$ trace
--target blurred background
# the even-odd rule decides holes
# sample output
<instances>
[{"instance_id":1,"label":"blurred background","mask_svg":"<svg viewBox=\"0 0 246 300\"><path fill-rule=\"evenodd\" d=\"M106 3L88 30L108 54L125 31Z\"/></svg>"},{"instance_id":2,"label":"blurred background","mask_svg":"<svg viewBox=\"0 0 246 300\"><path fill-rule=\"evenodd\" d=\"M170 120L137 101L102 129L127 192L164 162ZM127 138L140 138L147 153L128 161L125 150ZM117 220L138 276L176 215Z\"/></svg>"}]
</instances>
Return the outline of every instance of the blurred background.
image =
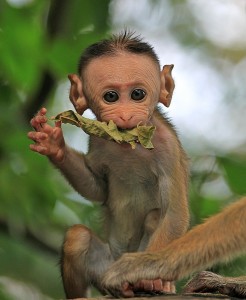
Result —
<instances>
[{"instance_id":1,"label":"blurred background","mask_svg":"<svg viewBox=\"0 0 246 300\"><path fill-rule=\"evenodd\" d=\"M49 117L71 107L68 97L69 86L67 78L67 74L76 72L78 58L83 49L90 44L127 27L142 35L144 39L153 45L160 58L162 65L171 63L175 65L173 72L176 83L176 88L171 106L167 111L176 126L185 149L190 157L191 169L190 200L191 227L246 193L246 4L245 0L134 0L82 0L41 0L0 0L0 128L1 132L0 153L0 299L56 299L64 297L59 271L59 254L65 230L74 223L84 223L100 234L100 225L98 221L98 207L79 196L65 181L58 171L53 168L46 158L29 150L30 141L25 137L30 128L29 121L41 106L47 106ZM246 274L246 257L242 256L230 262L213 267L213 271L232 276ZM66 141L75 148L83 151L87 151L87 137L80 129L64 125ZM184 281L180 281L179 288L183 285Z\"/></svg>"}]
</instances>

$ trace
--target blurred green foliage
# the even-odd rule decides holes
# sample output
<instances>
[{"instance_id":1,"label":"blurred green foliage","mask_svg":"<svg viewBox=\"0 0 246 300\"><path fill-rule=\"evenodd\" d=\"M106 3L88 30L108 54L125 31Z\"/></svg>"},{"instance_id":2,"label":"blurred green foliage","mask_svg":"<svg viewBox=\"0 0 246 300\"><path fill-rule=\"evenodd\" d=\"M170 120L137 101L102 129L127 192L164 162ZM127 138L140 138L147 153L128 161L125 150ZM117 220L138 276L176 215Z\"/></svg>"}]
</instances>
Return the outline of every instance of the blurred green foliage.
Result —
<instances>
[{"instance_id":1,"label":"blurred green foliage","mask_svg":"<svg viewBox=\"0 0 246 300\"><path fill-rule=\"evenodd\" d=\"M93 228L96 232L100 231L98 208L75 194L62 177L49 163L47 159L28 150L29 144L26 134L30 130L29 121L32 115L43 105L50 106L52 101L46 103L47 99L52 99L59 84L69 72L76 72L77 60L83 48L105 36L110 29L108 7L110 1L82 0L55 0L31 1L19 7L14 7L4 0L0 0L0 120L1 141L0 146L0 274L0 299L16 299L10 296L15 280L24 286L30 286L43 297L60 298L64 296L59 273L59 253L64 233L67 227L77 222L81 222ZM190 203L192 215L192 225L199 223L206 217L215 213L231 201L246 193L246 152L239 155L229 155L192 158ZM222 182L226 193L213 194L208 192L213 185ZM246 273L245 259L238 259L233 266L240 267L239 273ZM231 264L226 267L221 265L214 268L221 271L233 273ZM182 28L172 27L178 38ZM192 37L186 35L186 43L192 43ZM22 299L21 292L18 299ZM6 282L6 278L12 279Z\"/></svg>"},{"instance_id":2,"label":"blurred green foliage","mask_svg":"<svg viewBox=\"0 0 246 300\"><path fill-rule=\"evenodd\" d=\"M58 1L33 1L21 7L15 7L1 0L0 7L0 99L1 106L0 115L1 142L0 147L0 249L0 285L2 276L7 277L35 286L40 293L55 298L60 298L64 297L59 271L59 254L64 232L67 227L81 220L88 225L95 224L94 229L97 230L98 213L95 207L85 201L81 204L82 199L76 200L70 199L71 189L57 171L52 168L46 158L37 155L29 150L29 142L26 135L30 129L29 122L30 118L36 111L54 93L60 80L64 79L69 72L76 72L76 66L79 55L85 47L103 37L108 30L108 1ZM5 287L0 295L1 299L6 299L9 287ZM46 92L44 97L42 93L43 88Z\"/></svg>"}]
</instances>

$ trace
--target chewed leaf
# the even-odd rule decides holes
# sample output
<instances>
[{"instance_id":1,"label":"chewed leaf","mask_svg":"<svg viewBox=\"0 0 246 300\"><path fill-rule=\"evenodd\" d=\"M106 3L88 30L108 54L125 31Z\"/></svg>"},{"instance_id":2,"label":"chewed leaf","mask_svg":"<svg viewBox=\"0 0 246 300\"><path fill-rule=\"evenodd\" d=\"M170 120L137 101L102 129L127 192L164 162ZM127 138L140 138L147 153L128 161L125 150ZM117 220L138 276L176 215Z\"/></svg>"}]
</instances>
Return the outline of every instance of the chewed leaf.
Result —
<instances>
[{"instance_id":1,"label":"chewed leaf","mask_svg":"<svg viewBox=\"0 0 246 300\"><path fill-rule=\"evenodd\" d=\"M151 140L155 130L155 127L153 126L148 126L148 128L145 127L147 126L138 126L139 140L140 143L146 148L150 149L154 148L152 143Z\"/></svg>"},{"instance_id":2,"label":"chewed leaf","mask_svg":"<svg viewBox=\"0 0 246 300\"><path fill-rule=\"evenodd\" d=\"M67 110L69 111L64 111L64 112L57 115L54 119L56 121L60 121L65 124L68 123L74 125L78 127L80 127L80 123L76 115L77 114L72 111L73 110Z\"/></svg>"},{"instance_id":3,"label":"chewed leaf","mask_svg":"<svg viewBox=\"0 0 246 300\"><path fill-rule=\"evenodd\" d=\"M119 130L115 123L111 119L109 123L101 122L97 120L93 120L83 117L71 110L68 110L57 115L55 118L56 121L60 121L63 123L68 123L74 125L83 129L87 134L96 136L104 138L108 140L113 140L119 143L126 142L131 145L132 149L136 149L136 143L138 142L145 148L150 149L154 148L151 140L153 136L155 130L155 126L138 126L130 130Z\"/></svg>"}]
</instances>

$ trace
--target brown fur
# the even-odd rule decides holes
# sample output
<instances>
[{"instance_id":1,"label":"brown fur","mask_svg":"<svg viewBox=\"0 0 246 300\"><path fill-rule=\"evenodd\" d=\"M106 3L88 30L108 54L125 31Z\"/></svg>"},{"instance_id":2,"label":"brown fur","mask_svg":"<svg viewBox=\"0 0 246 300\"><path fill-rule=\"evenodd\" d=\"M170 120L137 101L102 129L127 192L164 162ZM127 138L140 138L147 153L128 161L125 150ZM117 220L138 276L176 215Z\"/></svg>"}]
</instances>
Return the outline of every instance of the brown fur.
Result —
<instances>
[{"instance_id":1,"label":"brown fur","mask_svg":"<svg viewBox=\"0 0 246 300\"><path fill-rule=\"evenodd\" d=\"M127 289L123 289L123 283L128 283L133 284L142 279L151 279L160 278L164 280L175 280L180 279L194 272L210 266L220 261L229 259L245 251L246 247L246 236L245 232L246 224L246 197L224 209L225 210L220 213L207 219L204 223L195 227L184 235L171 243L162 250L154 253L141 253L125 254L109 269L104 277L104 285L112 294L121 295L119 294L131 295ZM245 294L246 285L243 285ZM242 289L242 282L239 287ZM131 290L131 285L127 288ZM197 284L193 281L192 285ZM231 282L229 279L225 282Z\"/></svg>"}]
</instances>

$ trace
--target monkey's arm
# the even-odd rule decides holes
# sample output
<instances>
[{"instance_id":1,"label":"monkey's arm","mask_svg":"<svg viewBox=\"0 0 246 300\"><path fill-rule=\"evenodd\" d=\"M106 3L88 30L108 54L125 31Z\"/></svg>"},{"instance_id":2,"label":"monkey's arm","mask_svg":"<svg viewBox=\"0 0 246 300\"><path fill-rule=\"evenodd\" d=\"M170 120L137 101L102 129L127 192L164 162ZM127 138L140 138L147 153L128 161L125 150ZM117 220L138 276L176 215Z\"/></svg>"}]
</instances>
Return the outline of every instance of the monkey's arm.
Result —
<instances>
[{"instance_id":1,"label":"monkey's arm","mask_svg":"<svg viewBox=\"0 0 246 300\"><path fill-rule=\"evenodd\" d=\"M69 183L73 186L75 190L83 196L91 200L98 201L104 201L106 195L105 188L105 184L103 180L95 176L92 171L87 165L85 156L72 149L65 144L60 122L56 122L55 128L47 124L46 109L42 108L30 122L35 131L28 132L28 137L36 143L30 145L31 150L47 156L50 160L62 173L67 179Z\"/></svg>"},{"instance_id":2,"label":"monkey's arm","mask_svg":"<svg viewBox=\"0 0 246 300\"><path fill-rule=\"evenodd\" d=\"M183 236L173 241L161 251L153 253L144 253L124 254L106 273L104 279L104 285L109 292L115 295L132 296L133 292L131 294L132 285L142 279L154 279L159 278L170 281L180 279L194 272L202 269L222 260L228 259L246 249L246 237L245 233L246 223L246 197L228 207L220 213L210 218L204 223L195 227Z\"/></svg>"},{"instance_id":3,"label":"monkey's arm","mask_svg":"<svg viewBox=\"0 0 246 300\"><path fill-rule=\"evenodd\" d=\"M165 208L156 231L152 235L148 245L145 251L157 251L162 249L168 245L172 241L180 237L187 231L189 224L188 186L189 186L189 161L179 141L176 133L172 126L158 110L155 110L153 117L153 123L157 128L155 137L157 137L157 139L154 143L159 153L163 168L162 173L165 174L163 178L159 178L160 181L161 207Z\"/></svg>"},{"instance_id":4,"label":"monkey's arm","mask_svg":"<svg viewBox=\"0 0 246 300\"><path fill-rule=\"evenodd\" d=\"M106 200L107 195L105 183L103 179L95 175L88 165L87 163L86 156L83 154L78 152L72 148L66 147L65 155L63 161L58 163L54 161L54 164L62 173L77 192L84 197L90 200L102 202Z\"/></svg>"}]
</instances>

